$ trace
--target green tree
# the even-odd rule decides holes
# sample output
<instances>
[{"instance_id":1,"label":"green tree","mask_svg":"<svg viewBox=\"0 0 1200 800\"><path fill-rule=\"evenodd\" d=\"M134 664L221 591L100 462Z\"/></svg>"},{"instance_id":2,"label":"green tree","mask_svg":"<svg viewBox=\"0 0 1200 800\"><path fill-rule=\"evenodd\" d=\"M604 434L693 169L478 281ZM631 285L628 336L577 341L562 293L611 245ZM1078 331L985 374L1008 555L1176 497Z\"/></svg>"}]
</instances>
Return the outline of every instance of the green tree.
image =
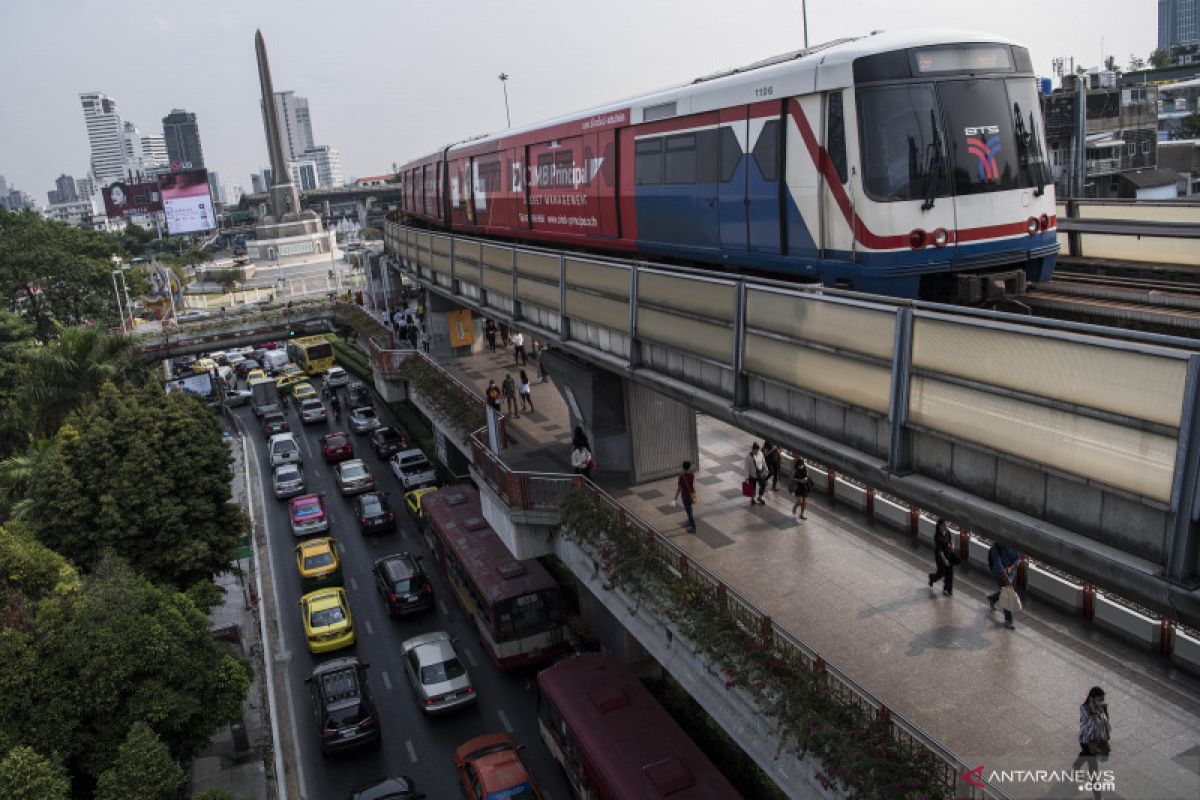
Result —
<instances>
[{"instance_id":1,"label":"green tree","mask_svg":"<svg viewBox=\"0 0 1200 800\"><path fill-rule=\"evenodd\" d=\"M248 666L233 655L228 645L213 639L207 618L186 595L150 583L118 558L108 557L83 581L79 592L52 596L39 603L31 634L0 629L0 714L0 749L23 743L41 752L58 751L73 777L77 793L94 786L104 772L121 760L118 751L135 723L144 722L166 746L172 758L181 763L205 748L211 736L239 713L251 679Z\"/></svg>"},{"instance_id":2,"label":"green tree","mask_svg":"<svg viewBox=\"0 0 1200 800\"><path fill-rule=\"evenodd\" d=\"M0 528L0 586L16 590L35 601L57 594L76 592L80 586L78 574L68 560L39 541L24 523L10 521Z\"/></svg>"},{"instance_id":3,"label":"green tree","mask_svg":"<svg viewBox=\"0 0 1200 800\"><path fill-rule=\"evenodd\" d=\"M34 508L28 496L34 474L39 465L52 454L56 443L55 439L40 439L29 444L24 453L17 453L0 460L0 514L12 519L25 519L34 512Z\"/></svg>"},{"instance_id":4,"label":"green tree","mask_svg":"<svg viewBox=\"0 0 1200 800\"><path fill-rule=\"evenodd\" d=\"M26 384L28 401L35 414L35 430L44 435L53 434L69 413L97 396L102 385L111 382L123 383L145 375L146 369L138 360L131 341L127 337L109 334L98 329L78 327L62 330L58 340L48 346L31 351L29 355L29 377Z\"/></svg>"},{"instance_id":5,"label":"green tree","mask_svg":"<svg viewBox=\"0 0 1200 800\"><path fill-rule=\"evenodd\" d=\"M1146 68L1146 60L1135 54L1129 54L1128 71L1130 72L1139 71Z\"/></svg>"},{"instance_id":6,"label":"green tree","mask_svg":"<svg viewBox=\"0 0 1200 800\"><path fill-rule=\"evenodd\" d=\"M115 235L116 242L124 252L126 256L131 258L143 255L150 251L156 238L155 233L134 223L129 223L121 233Z\"/></svg>"},{"instance_id":7,"label":"green tree","mask_svg":"<svg viewBox=\"0 0 1200 800\"><path fill-rule=\"evenodd\" d=\"M27 352L34 346L33 327L17 314L7 309L0 309L0 459L23 449L29 444L32 422L28 404L23 401L28 380L24 367Z\"/></svg>"},{"instance_id":8,"label":"green tree","mask_svg":"<svg viewBox=\"0 0 1200 800\"><path fill-rule=\"evenodd\" d=\"M1169 51L1163 48L1159 48L1152 51L1149 60L1152 67L1156 69L1165 69L1171 65L1171 60Z\"/></svg>"},{"instance_id":9,"label":"green tree","mask_svg":"<svg viewBox=\"0 0 1200 800\"><path fill-rule=\"evenodd\" d=\"M172 758L167 747L153 730L143 722L137 722L131 728L123 744L118 749L116 763L100 775L94 800L173 800L179 787L183 784L185 777L183 770Z\"/></svg>"},{"instance_id":10,"label":"green tree","mask_svg":"<svg viewBox=\"0 0 1200 800\"><path fill-rule=\"evenodd\" d=\"M182 590L227 568L235 556L237 541L245 527L244 514L230 501L231 458L217 419L200 400L180 393L167 394L153 381L143 387L121 391L107 383L96 402L74 413L62 428L59 450L38 469L30 495L39 512L32 525L40 539L87 571L97 563L109 547L147 577Z\"/></svg>"},{"instance_id":11,"label":"green tree","mask_svg":"<svg viewBox=\"0 0 1200 800\"><path fill-rule=\"evenodd\" d=\"M18 746L11 749L0 763L0 800L69 800L70 782L64 767L55 760L45 758L29 747Z\"/></svg>"},{"instance_id":12,"label":"green tree","mask_svg":"<svg viewBox=\"0 0 1200 800\"><path fill-rule=\"evenodd\" d=\"M1182 119L1178 130L1179 134L1179 138L1188 139L1200 138L1200 110L1190 114Z\"/></svg>"},{"instance_id":13,"label":"green tree","mask_svg":"<svg viewBox=\"0 0 1200 800\"><path fill-rule=\"evenodd\" d=\"M35 336L44 343L50 341L55 334L55 323L68 325L98 322L106 325L119 319L111 282L112 258L119 250L110 237L101 233L75 228L46 219L31 211L12 213L0 209L0 295L13 311L32 324Z\"/></svg>"},{"instance_id":14,"label":"green tree","mask_svg":"<svg viewBox=\"0 0 1200 800\"><path fill-rule=\"evenodd\" d=\"M222 292L228 293L233 291L242 280L243 274L241 270L233 269L224 269L208 272L205 275L206 280L218 283L220 285Z\"/></svg>"}]
</instances>

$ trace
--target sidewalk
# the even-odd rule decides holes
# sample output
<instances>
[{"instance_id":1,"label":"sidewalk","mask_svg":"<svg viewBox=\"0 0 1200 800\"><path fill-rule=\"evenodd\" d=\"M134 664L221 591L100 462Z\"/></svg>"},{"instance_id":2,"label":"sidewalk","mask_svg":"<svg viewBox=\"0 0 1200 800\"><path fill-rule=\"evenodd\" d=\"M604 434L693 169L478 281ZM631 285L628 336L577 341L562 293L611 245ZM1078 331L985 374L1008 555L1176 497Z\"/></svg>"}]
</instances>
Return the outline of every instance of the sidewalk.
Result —
<instances>
[{"instance_id":1,"label":"sidewalk","mask_svg":"<svg viewBox=\"0 0 1200 800\"><path fill-rule=\"evenodd\" d=\"M251 800L267 800L266 762L271 752L270 729L266 715L265 690L262 682L261 645L257 614L248 601L253 589L249 558L239 562L244 572L242 579L230 571L217 575L216 584L225 591L223 602L213 609L209 616L214 635L231 641L243 657L251 661L254 678L244 704L242 718L216 734L211 741L209 748L194 759L190 767L189 786L191 794L211 789L220 789ZM230 441L233 464L232 502L245 507L246 491L241 440L235 437Z\"/></svg>"},{"instance_id":2,"label":"sidewalk","mask_svg":"<svg viewBox=\"0 0 1200 800\"><path fill-rule=\"evenodd\" d=\"M1101 768L1114 771L1116 790L1103 792L1104 798L1200 798L1200 681L1174 670L1165 661L1104 634L1082 620L1031 600L1013 632L1003 629L1001 615L989 613L986 597L995 587L979 569L956 569L954 598L929 589L925 577L934 565L931 550L913 548L905 537L883 526L873 527L857 510L831 506L825 496L813 492L804 523L793 520L784 478L765 506L751 506L741 495L743 463L753 437L710 418L698 416L697 534L685 533L683 508L673 508L674 477L624 489L606 486L616 498L765 611L970 764L984 764L986 774L994 770L1070 770L1078 751L1079 708L1091 685L1104 686L1113 723L1113 754ZM513 445L501 455L516 470L569 472L571 430L566 407L553 383L532 384L535 411L507 421ZM481 392L489 380L517 374L510 349L445 360L442 365ZM1023 782L1018 778L1001 783L1015 798L1087 798L1074 782Z\"/></svg>"}]
</instances>

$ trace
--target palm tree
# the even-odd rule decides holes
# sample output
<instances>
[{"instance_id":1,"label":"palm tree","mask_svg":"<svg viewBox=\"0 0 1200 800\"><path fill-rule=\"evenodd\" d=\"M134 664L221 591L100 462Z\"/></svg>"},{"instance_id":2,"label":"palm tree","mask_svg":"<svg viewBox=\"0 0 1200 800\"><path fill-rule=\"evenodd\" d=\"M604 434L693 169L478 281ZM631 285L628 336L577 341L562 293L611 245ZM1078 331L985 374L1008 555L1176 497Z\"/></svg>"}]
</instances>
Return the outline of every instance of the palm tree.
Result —
<instances>
[{"instance_id":1,"label":"palm tree","mask_svg":"<svg viewBox=\"0 0 1200 800\"><path fill-rule=\"evenodd\" d=\"M36 439L24 453L15 454L0 461L0 517L7 519L24 519L32 509L32 504L27 495L39 466L52 456L57 447L58 439Z\"/></svg>"},{"instance_id":2,"label":"palm tree","mask_svg":"<svg viewBox=\"0 0 1200 800\"><path fill-rule=\"evenodd\" d=\"M97 328L74 327L62 329L57 340L30 353L28 398L35 413L35 427L37 435L53 435L70 412L97 396L102 385L107 382L120 384L137 375L143 370L131 340L125 336L113 336Z\"/></svg>"}]
</instances>

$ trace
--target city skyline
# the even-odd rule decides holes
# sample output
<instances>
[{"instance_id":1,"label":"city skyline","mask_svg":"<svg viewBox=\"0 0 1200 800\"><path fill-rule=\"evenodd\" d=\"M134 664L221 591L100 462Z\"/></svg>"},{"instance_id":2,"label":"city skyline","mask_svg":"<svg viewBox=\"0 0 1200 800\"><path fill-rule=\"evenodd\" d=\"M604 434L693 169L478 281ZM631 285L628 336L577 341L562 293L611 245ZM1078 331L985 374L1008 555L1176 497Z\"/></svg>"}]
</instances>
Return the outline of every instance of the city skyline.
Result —
<instances>
[{"instance_id":1,"label":"city skyline","mask_svg":"<svg viewBox=\"0 0 1200 800\"><path fill-rule=\"evenodd\" d=\"M296 92L319 111L320 138L340 151L345 177L375 175L440 145L505 127L504 98L494 76L502 70L512 76L508 83L514 126L529 124L799 47L803 37L798 1L768 0L735 6L712 3L665 2L651 6L618 0L599 9L577 8L563 25L561 16L550 19L537 4L518 0L504 9L469 0L453 16L428 3L368 3L315 28L316 3L268 3L259 8L217 0L204 18L140 0L117 0L101 8L83 4L70 16L29 4L9 4L0 10L0 45L15 63L38 63L23 82L9 87L5 103L13 118L28 121L0 131L0 170L11 185L41 197L61 172L80 176L89 169L88 139L79 119L79 95L96 90L119 100L122 117L145 124L183 107L203 122L205 164L241 185L267 164L252 58L244 51L259 24L272 42L279 90ZM932 0L915 13L878 0L857 3L854 15L841 13L841 6L808 2L811 44L882 29L929 27L979 28L1030 46L1037 74L1050 76L1052 58L1073 55L1077 64L1094 65L1110 54L1123 67L1131 54L1146 58L1157 43L1157 7L1147 2L1139 14L1108 0L1083 5L1012 2L1010 12L980 25L974 12L946 0ZM47 65L37 44L50 38L75 42ZM137 42L114 58L88 43L110 40ZM404 37L407 30L422 30L420 37ZM1103 23L1120 18L1120 28Z\"/></svg>"}]
</instances>

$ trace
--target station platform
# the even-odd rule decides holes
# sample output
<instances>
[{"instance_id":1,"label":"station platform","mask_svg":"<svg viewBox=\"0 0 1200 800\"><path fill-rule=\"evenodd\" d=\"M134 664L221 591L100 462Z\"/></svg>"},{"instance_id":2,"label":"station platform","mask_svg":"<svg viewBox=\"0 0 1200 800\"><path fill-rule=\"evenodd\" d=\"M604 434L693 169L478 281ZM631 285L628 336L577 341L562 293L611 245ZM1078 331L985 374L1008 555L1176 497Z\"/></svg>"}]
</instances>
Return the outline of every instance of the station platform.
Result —
<instances>
[{"instance_id":1,"label":"station platform","mask_svg":"<svg viewBox=\"0 0 1200 800\"><path fill-rule=\"evenodd\" d=\"M1105 798L1200 798L1200 682L1149 653L1142 652L1069 615L1031 600L1010 632L985 600L995 587L980 569L957 568L953 598L928 588L927 574L933 567L932 552L882 525L873 527L857 509L834 505L814 491L804 521L793 519L786 479L781 478L778 492L768 488L766 505L751 506L741 494L743 462L754 437L708 417L698 417L697 533L684 532L684 510L672 507L674 478L628 487L608 486L599 464L599 482L621 502L777 620L966 761L996 771L1071 770L1078 752L1079 707L1092 685L1104 686L1113 726L1113 755L1100 767L1114 772L1116 791L1103 792ZM534 410L508 419L511 442L502 457L516 470L569 472L571 429L566 405L552 383L532 384ZM438 362L482 393L489 380L518 374L511 347ZM1086 798L1075 783L1012 781L1001 784L1015 798ZM525 367L532 380L537 367Z\"/></svg>"}]
</instances>

